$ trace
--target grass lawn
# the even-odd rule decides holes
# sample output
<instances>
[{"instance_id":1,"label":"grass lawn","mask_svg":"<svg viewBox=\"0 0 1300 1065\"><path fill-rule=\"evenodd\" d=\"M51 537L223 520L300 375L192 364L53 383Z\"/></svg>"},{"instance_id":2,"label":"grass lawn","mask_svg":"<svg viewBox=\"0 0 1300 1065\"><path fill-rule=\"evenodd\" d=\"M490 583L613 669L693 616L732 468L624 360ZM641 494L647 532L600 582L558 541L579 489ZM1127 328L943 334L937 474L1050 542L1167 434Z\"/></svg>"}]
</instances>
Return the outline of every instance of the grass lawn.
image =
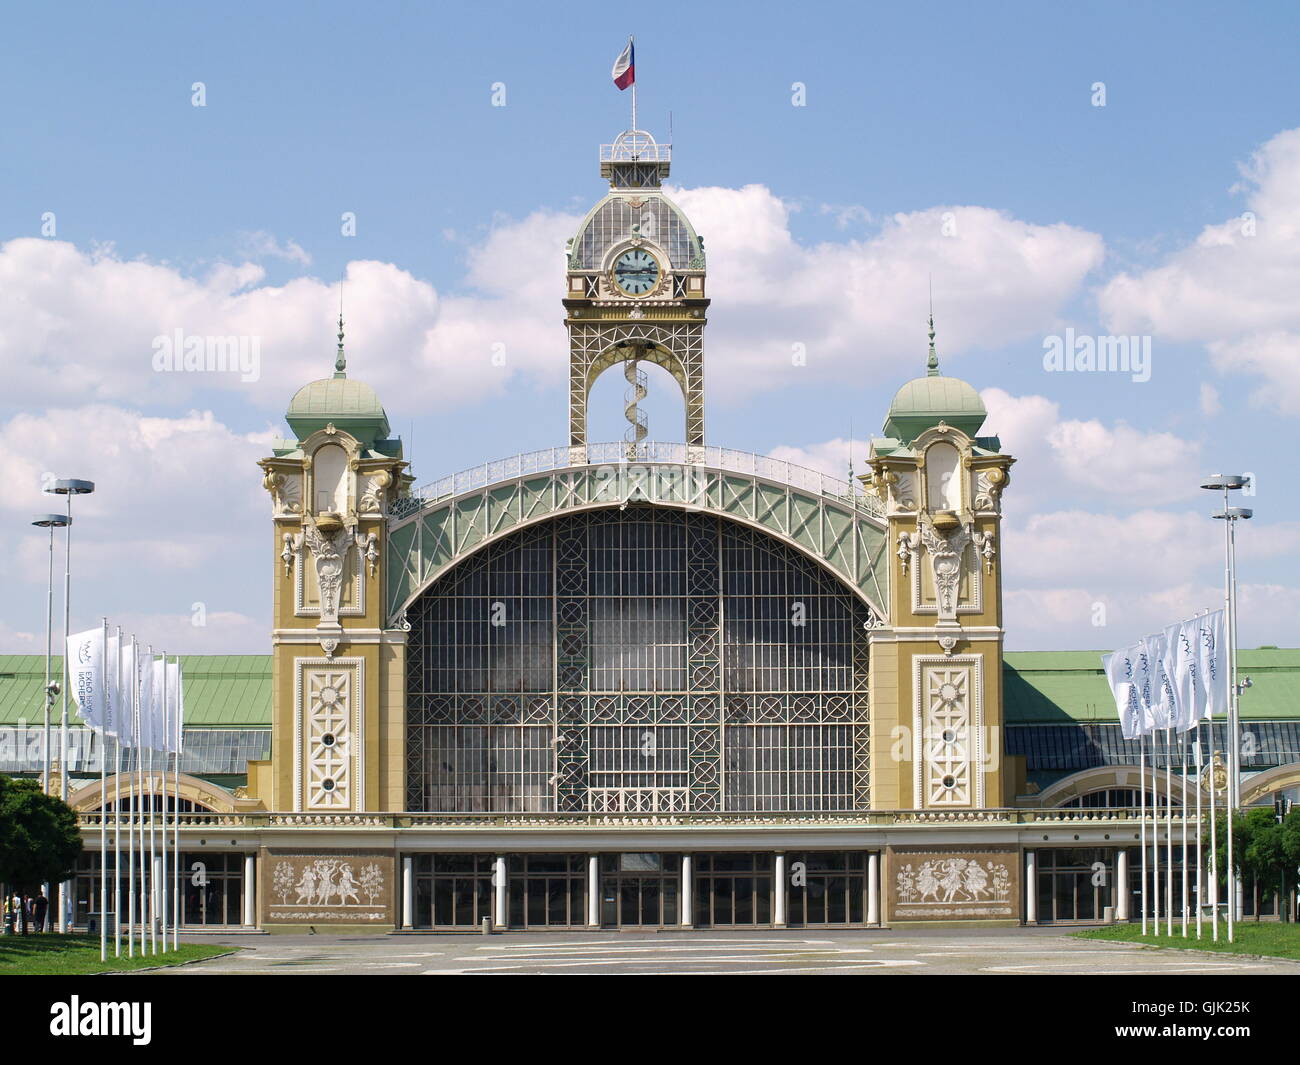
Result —
<instances>
[{"instance_id":1,"label":"grass lawn","mask_svg":"<svg viewBox=\"0 0 1300 1065\"><path fill-rule=\"evenodd\" d=\"M1153 935L1141 936L1141 924L1120 924L1073 933L1076 938L1130 942L1154 946L1187 948L1220 952L1259 955L1300 960L1300 925L1291 923L1242 921L1235 924L1233 944L1227 941L1226 923L1221 920L1219 926L1219 939L1217 943L1211 939L1211 927L1208 921L1203 924L1201 940L1196 940L1194 925L1189 922L1189 936L1185 940L1180 933L1180 923L1175 920L1175 936Z\"/></svg>"},{"instance_id":2,"label":"grass lawn","mask_svg":"<svg viewBox=\"0 0 1300 1065\"><path fill-rule=\"evenodd\" d=\"M124 939L122 957L115 959L113 940L109 940L107 961L101 962L99 936L46 934L0 936L0 975L82 975L113 972L124 972L206 958L229 952L233 948L221 945L180 943L179 950L141 956L137 942L135 958L127 958Z\"/></svg>"}]
</instances>

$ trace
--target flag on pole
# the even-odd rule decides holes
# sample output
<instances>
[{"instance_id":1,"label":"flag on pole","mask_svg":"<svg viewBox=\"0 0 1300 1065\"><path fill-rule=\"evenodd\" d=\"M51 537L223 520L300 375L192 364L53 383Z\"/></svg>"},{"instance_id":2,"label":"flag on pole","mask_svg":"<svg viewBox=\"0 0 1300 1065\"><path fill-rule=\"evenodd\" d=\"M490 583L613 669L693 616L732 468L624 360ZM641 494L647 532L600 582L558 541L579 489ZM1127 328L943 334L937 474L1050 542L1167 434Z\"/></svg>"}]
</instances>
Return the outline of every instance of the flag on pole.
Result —
<instances>
[{"instance_id":1,"label":"flag on pole","mask_svg":"<svg viewBox=\"0 0 1300 1065\"><path fill-rule=\"evenodd\" d=\"M1134 660L1136 648L1129 647L1102 657L1103 668L1114 697L1124 739L1132 740L1143 733L1143 715L1137 688L1134 682Z\"/></svg>"},{"instance_id":2,"label":"flag on pole","mask_svg":"<svg viewBox=\"0 0 1300 1065\"><path fill-rule=\"evenodd\" d=\"M624 90L633 85L635 80L634 51L633 41L629 37L629 42L616 61L612 69L612 76L615 84L619 90Z\"/></svg>"},{"instance_id":3,"label":"flag on pole","mask_svg":"<svg viewBox=\"0 0 1300 1065\"><path fill-rule=\"evenodd\" d=\"M68 636L66 643L69 683L81 717L92 730L103 733L104 728L103 661L104 641L102 626L97 628Z\"/></svg>"},{"instance_id":4,"label":"flag on pole","mask_svg":"<svg viewBox=\"0 0 1300 1065\"><path fill-rule=\"evenodd\" d=\"M138 666L139 676L139 710L138 721L139 733L137 746L142 749L153 749L153 712L154 698L153 685L154 673L152 667L153 657L147 650L139 656Z\"/></svg>"},{"instance_id":5,"label":"flag on pole","mask_svg":"<svg viewBox=\"0 0 1300 1065\"><path fill-rule=\"evenodd\" d=\"M161 752L168 750L166 721L168 713L167 703L171 694L166 690L166 656L153 660L152 668L153 672L152 689L153 690L151 748L156 751Z\"/></svg>"},{"instance_id":6,"label":"flag on pole","mask_svg":"<svg viewBox=\"0 0 1300 1065\"><path fill-rule=\"evenodd\" d=\"M1205 692L1201 681L1197 645L1199 624L1195 618L1175 626L1177 646L1176 658L1175 687L1178 697L1178 719L1175 725L1180 732L1186 732L1194 728L1203 714L1205 702Z\"/></svg>"},{"instance_id":7,"label":"flag on pole","mask_svg":"<svg viewBox=\"0 0 1300 1065\"><path fill-rule=\"evenodd\" d=\"M136 690L136 647L134 641L126 642L119 638L120 648L118 694L121 707L119 731L118 737L123 747L132 748L136 745L136 739L134 723L134 694Z\"/></svg>"},{"instance_id":8,"label":"flag on pole","mask_svg":"<svg viewBox=\"0 0 1300 1065\"><path fill-rule=\"evenodd\" d=\"M167 717L169 724L166 740L166 751L170 753L179 753L179 730L177 726L180 720L181 704L180 663L178 658L175 662L168 662L166 666L166 679L168 703Z\"/></svg>"},{"instance_id":9,"label":"flag on pole","mask_svg":"<svg viewBox=\"0 0 1300 1065\"><path fill-rule=\"evenodd\" d=\"M1228 674L1226 656L1225 612L1222 608L1193 620L1197 627L1198 671L1201 678L1206 700L1201 715L1210 719L1217 714L1226 713L1228 708Z\"/></svg>"},{"instance_id":10,"label":"flag on pole","mask_svg":"<svg viewBox=\"0 0 1300 1065\"><path fill-rule=\"evenodd\" d=\"M117 738L121 727L121 711L119 695L120 679L120 635L105 635L104 642L104 731L105 735Z\"/></svg>"},{"instance_id":11,"label":"flag on pole","mask_svg":"<svg viewBox=\"0 0 1300 1065\"><path fill-rule=\"evenodd\" d=\"M1154 729L1163 729L1171 727L1175 706L1175 696L1171 676L1172 664L1164 632L1144 637L1142 644L1149 667L1148 709L1151 725Z\"/></svg>"}]
</instances>

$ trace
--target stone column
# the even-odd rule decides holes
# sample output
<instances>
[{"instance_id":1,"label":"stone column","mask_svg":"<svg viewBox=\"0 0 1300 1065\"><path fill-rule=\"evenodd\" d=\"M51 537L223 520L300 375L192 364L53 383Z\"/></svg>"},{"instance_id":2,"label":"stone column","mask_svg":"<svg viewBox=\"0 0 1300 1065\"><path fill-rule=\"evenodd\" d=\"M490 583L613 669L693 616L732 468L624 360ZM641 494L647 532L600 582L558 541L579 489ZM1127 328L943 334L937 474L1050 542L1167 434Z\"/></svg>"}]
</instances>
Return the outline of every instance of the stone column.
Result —
<instances>
[{"instance_id":1,"label":"stone column","mask_svg":"<svg viewBox=\"0 0 1300 1065\"><path fill-rule=\"evenodd\" d=\"M868 894L866 923L870 926L877 926L881 924L880 909L879 852L873 851L868 854L867 873L867 882Z\"/></svg>"},{"instance_id":2,"label":"stone column","mask_svg":"<svg viewBox=\"0 0 1300 1065\"><path fill-rule=\"evenodd\" d=\"M507 892L508 884L507 863L504 855L498 855L495 860L494 871L495 892L494 919L494 926L499 929L504 929L507 925Z\"/></svg>"},{"instance_id":3,"label":"stone column","mask_svg":"<svg viewBox=\"0 0 1300 1065\"><path fill-rule=\"evenodd\" d=\"M1036 871L1036 852L1028 849L1025 853L1025 922L1028 926L1037 924L1037 894Z\"/></svg>"},{"instance_id":4,"label":"stone column","mask_svg":"<svg viewBox=\"0 0 1300 1065\"><path fill-rule=\"evenodd\" d=\"M687 928L693 927L692 919L693 905L693 871L692 854L683 852L681 859L680 918L680 926Z\"/></svg>"},{"instance_id":5,"label":"stone column","mask_svg":"<svg viewBox=\"0 0 1300 1065\"><path fill-rule=\"evenodd\" d=\"M787 924L787 895L786 856L784 852L776 852L775 857L773 893L773 926L779 928L784 928Z\"/></svg>"},{"instance_id":6,"label":"stone column","mask_svg":"<svg viewBox=\"0 0 1300 1065\"><path fill-rule=\"evenodd\" d=\"M248 927L256 926L256 882L255 878L256 864L256 855L251 853L245 853L244 859L243 924Z\"/></svg>"},{"instance_id":7,"label":"stone column","mask_svg":"<svg viewBox=\"0 0 1300 1065\"><path fill-rule=\"evenodd\" d=\"M1128 879L1128 861L1127 848L1122 847L1117 851L1115 879L1116 886L1115 893L1115 916L1117 922L1125 922L1129 920L1130 896Z\"/></svg>"},{"instance_id":8,"label":"stone column","mask_svg":"<svg viewBox=\"0 0 1300 1065\"><path fill-rule=\"evenodd\" d=\"M413 927L414 886L413 879L413 855L403 855L402 860L402 911L401 928L408 929Z\"/></svg>"},{"instance_id":9,"label":"stone column","mask_svg":"<svg viewBox=\"0 0 1300 1065\"><path fill-rule=\"evenodd\" d=\"M587 923L589 927L600 928L600 901L599 855L591 853L588 858L587 886L588 904Z\"/></svg>"}]
</instances>

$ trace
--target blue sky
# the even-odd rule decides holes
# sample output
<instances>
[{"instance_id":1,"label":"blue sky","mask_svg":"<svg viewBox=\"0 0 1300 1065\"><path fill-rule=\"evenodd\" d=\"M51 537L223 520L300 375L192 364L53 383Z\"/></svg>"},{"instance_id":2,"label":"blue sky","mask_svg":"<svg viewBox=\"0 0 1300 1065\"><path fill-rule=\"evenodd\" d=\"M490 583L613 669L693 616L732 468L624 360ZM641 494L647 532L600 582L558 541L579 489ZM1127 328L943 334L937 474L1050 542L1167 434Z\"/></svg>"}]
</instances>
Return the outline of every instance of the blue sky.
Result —
<instances>
[{"instance_id":1,"label":"blue sky","mask_svg":"<svg viewBox=\"0 0 1300 1065\"><path fill-rule=\"evenodd\" d=\"M842 468L851 421L860 454L896 388L923 366L925 279L932 275L943 367L995 395L989 424L1021 458L1008 499L1009 646L1111 647L1211 602L1218 531L1194 485L1199 474L1233 467L1258 474L1257 523L1243 532L1243 641L1296 645L1299 526L1291 435L1300 404L1294 244L1297 104L1294 51L1300 13L1292 4L702 4L678 21L605 6L327 4L54 6L11 9L0 49L0 246L0 365L11 384L0 397L0 459L15 490L6 501L0 650L30 650L43 621L43 559L24 522L43 505L32 472L99 478L83 529L98 544L76 606L124 617L174 649L257 650L270 613L256 467L294 387L332 364L331 286L356 263L374 263L348 283L350 370L377 385L424 481L492 457L561 443L566 419L559 275L563 237L603 191L595 150L627 124L627 100L608 72L628 32L636 33L641 124L664 138L673 113L674 185L709 243L711 277L707 436L715 443ZM205 331L265 332L267 369L254 387L148 375L149 338L177 327ZM1043 373L1043 338L1065 329L1151 335L1153 378ZM665 378L652 377L651 435L678 440L681 405ZM1255 205L1262 238L1205 253L1205 233ZM594 437L618 434L621 382L598 387ZM966 250L936 252L924 226L954 209ZM495 319L512 355L505 374L487 369L484 352ZM747 299L746 286L779 292L785 262L809 298ZM780 366L780 352L808 339L808 373ZM205 631L174 631L203 602ZM1088 606L1109 603L1112 621L1098 633ZM339 233L343 211L357 213L356 237ZM807 107L791 106L792 83L806 85ZM490 106L495 82L505 83L507 106ZM394 325L414 299L428 312ZM1106 106L1092 106L1093 83L1105 83ZM191 106L196 81L205 83L206 107Z\"/></svg>"}]
</instances>

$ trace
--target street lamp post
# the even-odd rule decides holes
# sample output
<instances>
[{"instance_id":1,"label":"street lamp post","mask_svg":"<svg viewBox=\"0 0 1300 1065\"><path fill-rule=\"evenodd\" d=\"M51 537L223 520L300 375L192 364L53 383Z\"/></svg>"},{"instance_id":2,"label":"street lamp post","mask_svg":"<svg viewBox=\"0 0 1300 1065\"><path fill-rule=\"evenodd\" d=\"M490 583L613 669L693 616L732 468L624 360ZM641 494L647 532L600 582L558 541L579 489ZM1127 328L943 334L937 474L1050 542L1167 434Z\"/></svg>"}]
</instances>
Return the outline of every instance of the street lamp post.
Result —
<instances>
[{"instance_id":1,"label":"street lamp post","mask_svg":"<svg viewBox=\"0 0 1300 1065\"><path fill-rule=\"evenodd\" d=\"M64 514L44 514L33 520L32 525L49 529L49 556L47 590L45 679L44 696L42 764L42 791L48 795L50 780L50 742L51 710L54 699L61 689L51 682L54 550L54 529L67 527L69 520Z\"/></svg>"},{"instance_id":2,"label":"street lamp post","mask_svg":"<svg viewBox=\"0 0 1300 1065\"><path fill-rule=\"evenodd\" d=\"M71 500L74 495L89 494L94 491L94 483L86 480L72 479L59 479L45 491L65 496L67 501L66 521L67 531L65 538L64 626L62 684L62 703L60 729L60 798L66 802L68 795L68 720L69 714L67 640L70 633L70 596ZM70 895L70 882L66 881L60 884L58 926L60 933L67 933L69 924L68 906Z\"/></svg>"},{"instance_id":3,"label":"street lamp post","mask_svg":"<svg viewBox=\"0 0 1300 1065\"><path fill-rule=\"evenodd\" d=\"M1227 871L1228 893L1227 932L1229 943L1235 940L1235 924L1240 885L1234 866L1234 839L1233 822L1240 803L1240 767L1239 698L1241 689L1237 675L1237 628L1236 605L1235 526L1238 521L1250 519L1253 515L1252 509L1229 506L1230 491L1243 489L1249 480L1245 476L1215 474L1202 482L1201 488L1223 493L1223 509L1212 516L1225 522L1225 615L1229 650L1228 669L1229 692L1228 715L1228 746L1229 750L1227 820Z\"/></svg>"}]
</instances>

